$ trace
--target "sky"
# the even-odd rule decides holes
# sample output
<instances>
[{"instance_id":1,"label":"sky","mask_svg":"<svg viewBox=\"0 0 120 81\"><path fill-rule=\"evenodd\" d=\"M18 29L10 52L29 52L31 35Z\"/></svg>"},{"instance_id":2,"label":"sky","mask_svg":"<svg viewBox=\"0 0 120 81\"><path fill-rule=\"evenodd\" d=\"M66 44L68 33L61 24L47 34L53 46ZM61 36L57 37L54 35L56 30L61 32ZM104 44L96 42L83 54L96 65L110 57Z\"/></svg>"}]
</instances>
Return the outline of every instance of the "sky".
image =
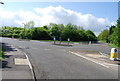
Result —
<instances>
[{"instance_id":1,"label":"sky","mask_svg":"<svg viewBox=\"0 0 120 81\"><path fill-rule=\"evenodd\" d=\"M108 26L115 25L118 18L118 2L6 2L3 6L1 3L0 8L0 26L24 27L22 23L27 23L25 22L33 21L35 22L35 26L39 27L42 26L47 25L50 23L62 24L67 25L65 24L71 23L82 27L86 30L89 29L95 32L96 36L97 35L104 29L107 29Z\"/></svg>"}]
</instances>

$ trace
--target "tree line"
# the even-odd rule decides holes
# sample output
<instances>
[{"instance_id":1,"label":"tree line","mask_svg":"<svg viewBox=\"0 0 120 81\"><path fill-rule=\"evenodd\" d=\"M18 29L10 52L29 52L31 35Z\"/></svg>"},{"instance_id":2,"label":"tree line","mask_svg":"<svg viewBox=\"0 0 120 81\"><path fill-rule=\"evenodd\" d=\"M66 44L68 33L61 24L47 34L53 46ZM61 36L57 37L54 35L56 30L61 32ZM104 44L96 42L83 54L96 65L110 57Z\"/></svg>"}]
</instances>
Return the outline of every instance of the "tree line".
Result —
<instances>
[{"instance_id":1,"label":"tree line","mask_svg":"<svg viewBox=\"0 0 120 81\"><path fill-rule=\"evenodd\" d=\"M108 43L114 44L115 45L119 47L120 47L120 17L117 21L117 25L116 26L112 26L108 28L110 29L106 29L101 32L98 37L99 40L102 40L107 42Z\"/></svg>"},{"instance_id":2,"label":"tree line","mask_svg":"<svg viewBox=\"0 0 120 81\"><path fill-rule=\"evenodd\" d=\"M22 23L24 24L24 28L20 27L12 27L6 26L2 27L1 32L0 31L1 36L5 37L9 37L20 38L26 39L41 40L53 40L53 39L55 36L57 41L58 40L67 41L68 37L71 41L96 41L97 39L97 38L93 31L89 30L85 30L81 27L76 25L74 25L70 23L66 25L60 24L50 23L47 27L47 25L40 27L34 27L35 23L32 21L31 21L27 23Z\"/></svg>"}]
</instances>

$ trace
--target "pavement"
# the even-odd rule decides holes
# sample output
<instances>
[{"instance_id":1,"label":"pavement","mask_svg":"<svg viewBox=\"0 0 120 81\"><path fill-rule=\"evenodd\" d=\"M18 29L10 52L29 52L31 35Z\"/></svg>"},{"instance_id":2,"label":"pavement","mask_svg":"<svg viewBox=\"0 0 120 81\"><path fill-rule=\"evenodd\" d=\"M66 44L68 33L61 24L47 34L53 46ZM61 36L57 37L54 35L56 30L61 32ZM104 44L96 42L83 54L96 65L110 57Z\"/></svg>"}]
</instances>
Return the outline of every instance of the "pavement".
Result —
<instances>
[{"instance_id":1,"label":"pavement","mask_svg":"<svg viewBox=\"0 0 120 81\"><path fill-rule=\"evenodd\" d=\"M30 64L29 60L26 56L24 52L19 49L18 49L15 47L6 43L4 43L3 46L5 50L5 53L4 58L1 62L0 65L0 69L2 69L2 81L16 80L20 80L25 81L23 80L28 81L33 81L34 77L33 79L32 69L30 68Z\"/></svg>"}]
</instances>

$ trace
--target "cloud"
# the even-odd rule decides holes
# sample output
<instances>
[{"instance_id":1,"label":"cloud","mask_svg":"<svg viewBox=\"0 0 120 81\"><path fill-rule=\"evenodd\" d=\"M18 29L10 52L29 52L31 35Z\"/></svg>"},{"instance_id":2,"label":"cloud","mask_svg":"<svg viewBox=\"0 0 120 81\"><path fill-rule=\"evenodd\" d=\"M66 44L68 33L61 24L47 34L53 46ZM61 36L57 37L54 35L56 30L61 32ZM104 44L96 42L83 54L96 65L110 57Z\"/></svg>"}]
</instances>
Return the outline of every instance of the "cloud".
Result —
<instances>
[{"instance_id":1,"label":"cloud","mask_svg":"<svg viewBox=\"0 0 120 81\"><path fill-rule=\"evenodd\" d=\"M0 17L2 20L3 24L1 25L14 26L18 26L20 27L24 25L21 23L27 22L33 20L35 22L35 26L39 26L48 25L50 23L64 24L65 25L69 23L75 24L76 25L81 26L85 29L88 30L86 29L91 29L93 31L97 34L100 32L101 32L101 30L105 29L106 26L110 25L114 25L117 23L115 22L111 22L106 18L98 18L94 16L91 14L81 14L80 12L76 12L72 10L63 8L62 6L52 7L54 6L49 6L45 8L34 8L33 11L28 11L20 10L17 12L5 11L1 9L0 10Z\"/></svg>"}]
</instances>

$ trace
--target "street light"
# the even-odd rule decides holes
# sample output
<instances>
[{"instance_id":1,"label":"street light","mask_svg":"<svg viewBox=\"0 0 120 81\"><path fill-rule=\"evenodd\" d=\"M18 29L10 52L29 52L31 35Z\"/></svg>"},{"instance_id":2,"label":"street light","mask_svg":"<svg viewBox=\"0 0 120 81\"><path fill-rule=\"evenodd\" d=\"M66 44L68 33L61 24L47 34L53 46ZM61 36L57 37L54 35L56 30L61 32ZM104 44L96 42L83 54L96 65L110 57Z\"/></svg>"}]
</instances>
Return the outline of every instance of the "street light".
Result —
<instances>
[{"instance_id":1,"label":"street light","mask_svg":"<svg viewBox=\"0 0 120 81\"><path fill-rule=\"evenodd\" d=\"M26 39L25 34L25 23L21 23L24 25L24 34L23 39L25 37Z\"/></svg>"},{"instance_id":2,"label":"street light","mask_svg":"<svg viewBox=\"0 0 120 81\"><path fill-rule=\"evenodd\" d=\"M0 4L5 4L2 2L0 2Z\"/></svg>"},{"instance_id":3,"label":"street light","mask_svg":"<svg viewBox=\"0 0 120 81\"><path fill-rule=\"evenodd\" d=\"M5 4L2 2L0 2L0 4ZM1 28L0 31L1 33ZM2 28L3 28L3 27L2 26Z\"/></svg>"},{"instance_id":4,"label":"street light","mask_svg":"<svg viewBox=\"0 0 120 81\"><path fill-rule=\"evenodd\" d=\"M109 28L111 27L109 26L105 26Z\"/></svg>"}]
</instances>

